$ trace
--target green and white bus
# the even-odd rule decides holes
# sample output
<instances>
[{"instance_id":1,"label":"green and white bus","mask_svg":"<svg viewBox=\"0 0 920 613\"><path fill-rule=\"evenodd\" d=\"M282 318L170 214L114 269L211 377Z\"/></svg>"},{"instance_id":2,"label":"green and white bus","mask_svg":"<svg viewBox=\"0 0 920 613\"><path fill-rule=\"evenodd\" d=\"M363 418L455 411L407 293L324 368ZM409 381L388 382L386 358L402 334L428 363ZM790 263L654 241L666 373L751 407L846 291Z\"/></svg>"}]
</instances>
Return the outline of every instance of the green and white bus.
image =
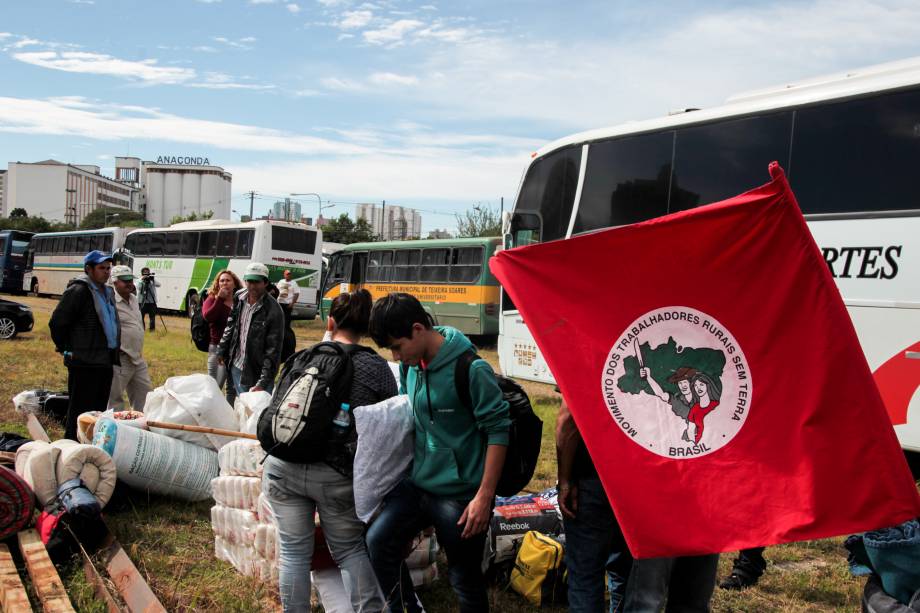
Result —
<instances>
[{"instance_id":1,"label":"green and white bus","mask_svg":"<svg viewBox=\"0 0 920 613\"><path fill-rule=\"evenodd\" d=\"M362 287L369 290L375 300L391 292L404 292L417 296L437 324L454 326L468 335L493 337L498 334L498 323L500 291L498 282L489 269L488 261L500 244L500 237L473 238L396 241L351 244L328 256L329 262L323 285L322 315L324 319L332 300L341 293Z\"/></svg>"},{"instance_id":2,"label":"green and white bus","mask_svg":"<svg viewBox=\"0 0 920 613\"><path fill-rule=\"evenodd\" d=\"M82 275L84 267L83 258L88 251L97 250L111 253L120 250L124 244L128 229L113 227L101 229L43 233L34 234L29 244L26 267L22 281L22 289L37 295L61 295L71 280Z\"/></svg>"},{"instance_id":3,"label":"green and white bus","mask_svg":"<svg viewBox=\"0 0 920 613\"><path fill-rule=\"evenodd\" d=\"M203 297L220 270L229 269L241 278L249 262L260 262L268 266L271 282L282 279L284 270L290 270L301 291L293 312L296 318L314 319L317 309L317 296L322 264L322 235L320 230L300 224L261 220L239 223L221 220L176 223L170 227L133 230L126 238L123 248L134 257L134 272L139 275L142 268L149 268L161 285L157 288L158 308L185 312L189 296L197 294Z\"/></svg>"}]
</instances>

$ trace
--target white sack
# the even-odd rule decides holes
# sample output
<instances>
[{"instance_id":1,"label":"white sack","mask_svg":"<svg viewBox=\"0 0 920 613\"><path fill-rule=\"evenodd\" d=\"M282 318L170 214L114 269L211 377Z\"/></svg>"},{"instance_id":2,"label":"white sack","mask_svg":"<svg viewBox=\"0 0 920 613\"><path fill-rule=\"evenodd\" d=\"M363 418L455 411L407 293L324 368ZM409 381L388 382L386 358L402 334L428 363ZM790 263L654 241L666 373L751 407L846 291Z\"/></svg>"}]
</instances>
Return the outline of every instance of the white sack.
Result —
<instances>
[{"instance_id":1,"label":"white sack","mask_svg":"<svg viewBox=\"0 0 920 613\"><path fill-rule=\"evenodd\" d=\"M208 427L238 431L239 425L235 412L226 400L215 379L205 374L170 377L162 386L148 393L144 409L147 420ZM152 431L204 447L217 450L235 438L180 430L154 428Z\"/></svg>"},{"instance_id":2,"label":"white sack","mask_svg":"<svg viewBox=\"0 0 920 613\"><path fill-rule=\"evenodd\" d=\"M210 481L218 476L217 453L209 449L142 429L123 425L111 419L101 419L96 423L93 445L102 449L114 459L118 479L134 488L192 501L204 500L210 497Z\"/></svg>"},{"instance_id":3,"label":"white sack","mask_svg":"<svg viewBox=\"0 0 920 613\"><path fill-rule=\"evenodd\" d=\"M255 529L254 547L260 556L268 560L276 560L279 554L277 528L274 524L258 523Z\"/></svg>"},{"instance_id":4,"label":"white sack","mask_svg":"<svg viewBox=\"0 0 920 613\"><path fill-rule=\"evenodd\" d=\"M427 567L422 569L409 569L411 579L414 587L429 586L437 579L438 573L437 564L434 563Z\"/></svg>"},{"instance_id":5,"label":"white sack","mask_svg":"<svg viewBox=\"0 0 920 613\"><path fill-rule=\"evenodd\" d=\"M268 407L271 401L271 394L264 391L259 391L255 392L245 392L237 397L234 404L234 409L237 417L239 430L251 434L256 434L256 427L259 418L263 410Z\"/></svg>"},{"instance_id":6,"label":"white sack","mask_svg":"<svg viewBox=\"0 0 920 613\"><path fill-rule=\"evenodd\" d=\"M407 395L399 395L375 404L353 409L358 437L358 442L354 465L354 489L356 513L363 522L368 523L379 508L385 495L406 475L413 459L414 447L414 423L412 409Z\"/></svg>"},{"instance_id":7,"label":"white sack","mask_svg":"<svg viewBox=\"0 0 920 613\"><path fill-rule=\"evenodd\" d=\"M257 507L257 513L259 522L269 524L275 525L276 523L275 517L270 502L265 494L261 493L259 496Z\"/></svg>"},{"instance_id":8,"label":"white sack","mask_svg":"<svg viewBox=\"0 0 920 613\"><path fill-rule=\"evenodd\" d=\"M31 414L41 414L42 410L41 396L37 393L41 390L26 390L14 396L12 400L16 411L24 415Z\"/></svg>"},{"instance_id":9,"label":"white sack","mask_svg":"<svg viewBox=\"0 0 920 613\"><path fill-rule=\"evenodd\" d=\"M414 545L405 561L409 569L423 569L435 563L437 554L439 549L436 538L432 535L425 535Z\"/></svg>"},{"instance_id":10,"label":"white sack","mask_svg":"<svg viewBox=\"0 0 920 613\"><path fill-rule=\"evenodd\" d=\"M222 505L238 509L244 509L255 513L258 508L258 499L261 492L261 479L257 477L235 476L219 476L211 481L212 495L215 501Z\"/></svg>"},{"instance_id":11,"label":"white sack","mask_svg":"<svg viewBox=\"0 0 920 613\"><path fill-rule=\"evenodd\" d=\"M218 504L211 508L212 528L215 534L225 539L232 544L240 544L250 546L255 553L254 546L258 521L256 514L251 511L231 508Z\"/></svg>"},{"instance_id":12,"label":"white sack","mask_svg":"<svg viewBox=\"0 0 920 613\"><path fill-rule=\"evenodd\" d=\"M218 452L218 462L221 475L232 475L256 477L262 474L262 463L265 453L258 441L247 439L237 439L223 446Z\"/></svg>"}]
</instances>

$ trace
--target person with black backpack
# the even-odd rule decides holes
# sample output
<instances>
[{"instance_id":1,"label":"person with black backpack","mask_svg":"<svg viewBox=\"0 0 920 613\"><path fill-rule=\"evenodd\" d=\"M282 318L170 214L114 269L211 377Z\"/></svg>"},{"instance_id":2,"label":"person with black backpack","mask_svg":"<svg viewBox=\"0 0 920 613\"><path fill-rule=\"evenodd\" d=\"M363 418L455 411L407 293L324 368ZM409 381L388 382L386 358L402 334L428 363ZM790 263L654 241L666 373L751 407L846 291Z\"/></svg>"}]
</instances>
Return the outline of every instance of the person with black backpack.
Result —
<instances>
[{"instance_id":1,"label":"person with black backpack","mask_svg":"<svg viewBox=\"0 0 920 613\"><path fill-rule=\"evenodd\" d=\"M217 274L201 307L201 316L207 325L208 333L208 340L207 349L208 355L207 364L208 374L217 381L219 387L223 388L227 378L227 369L219 360L219 345L233 307L235 294L242 289L242 283L236 274L228 269L223 269ZM232 385L227 388L228 401L232 406L235 393ZM193 313L193 338L195 333L197 315Z\"/></svg>"},{"instance_id":2,"label":"person with black backpack","mask_svg":"<svg viewBox=\"0 0 920 613\"><path fill-rule=\"evenodd\" d=\"M278 525L281 601L285 612L310 612L310 575L315 533L314 513L318 512L326 543L339 568L354 611L373 612L384 610L385 605L364 541L365 526L356 515L353 487L352 472L357 433L352 415L352 408L374 404L397 394L396 382L387 362L371 349L357 344L367 332L372 299L367 289L338 295L330 306L331 340L294 354L285 364L270 406L261 415L257 430L258 438L268 454L264 467L263 490L270 503Z\"/></svg>"},{"instance_id":3,"label":"person with black backpack","mask_svg":"<svg viewBox=\"0 0 920 613\"><path fill-rule=\"evenodd\" d=\"M387 596L390 611L400 611L398 582L400 565L407 542L422 529L434 524L437 540L448 556L449 580L458 598L461 613L489 611L489 602L481 567L486 535L509 442L509 407L487 361L478 358L470 363L468 376L471 407L466 406L458 393L455 378L458 361L473 350L473 345L462 333L451 327L434 327L430 317L416 298L406 293L392 293L376 302L371 313L370 334L378 345L392 350L393 358L401 362L400 391L409 395L415 417L415 448L412 472L386 496L379 516L369 528L367 539L371 560L381 586Z\"/></svg>"}]
</instances>

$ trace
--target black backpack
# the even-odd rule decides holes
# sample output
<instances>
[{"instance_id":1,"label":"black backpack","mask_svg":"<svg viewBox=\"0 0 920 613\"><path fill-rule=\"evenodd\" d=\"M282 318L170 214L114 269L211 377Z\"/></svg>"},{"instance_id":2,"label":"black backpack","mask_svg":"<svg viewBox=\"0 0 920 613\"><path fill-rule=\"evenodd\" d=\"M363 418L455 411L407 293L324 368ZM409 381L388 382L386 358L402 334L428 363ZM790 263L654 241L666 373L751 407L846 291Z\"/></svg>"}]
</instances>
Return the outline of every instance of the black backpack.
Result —
<instances>
[{"instance_id":1,"label":"black backpack","mask_svg":"<svg viewBox=\"0 0 920 613\"><path fill-rule=\"evenodd\" d=\"M208 322L203 318L202 309L199 307L193 310L190 323L191 337L197 349L203 352L208 352L210 343L210 330Z\"/></svg>"},{"instance_id":2,"label":"black backpack","mask_svg":"<svg viewBox=\"0 0 920 613\"><path fill-rule=\"evenodd\" d=\"M530 481L534 473L541 449L543 422L534 412L528 396L521 386L513 380L502 375L495 373L496 382L501 390L504 400L508 402L510 420L509 439L504 466L496 490L497 496L512 496L518 494ZM470 390L470 367L473 362L482 358L473 351L468 351L458 358L455 367L455 384L457 393L461 401L468 409L473 410Z\"/></svg>"},{"instance_id":3,"label":"black backpack","mask_svg":"<svg viewBox=\"0 0 920 613\"><path fill-rule=\"evenodd\" d=\"M311 347L296 353L285 362L270 404L260 416L257 427L257 437L267 454L290 462L310 463L328 460L330 455L337 456L332 447L345 444L355 431L353 415L348 434L343 437L334 436L332 423L343 403L348 401L354 372L352 356L359 352L373 352L368 347L332 342L321 342ZM289 393L304 394L302 403L298 397L289 397ZM300 381L299 389L294 389Z\"/></svg>"}]
</instances>

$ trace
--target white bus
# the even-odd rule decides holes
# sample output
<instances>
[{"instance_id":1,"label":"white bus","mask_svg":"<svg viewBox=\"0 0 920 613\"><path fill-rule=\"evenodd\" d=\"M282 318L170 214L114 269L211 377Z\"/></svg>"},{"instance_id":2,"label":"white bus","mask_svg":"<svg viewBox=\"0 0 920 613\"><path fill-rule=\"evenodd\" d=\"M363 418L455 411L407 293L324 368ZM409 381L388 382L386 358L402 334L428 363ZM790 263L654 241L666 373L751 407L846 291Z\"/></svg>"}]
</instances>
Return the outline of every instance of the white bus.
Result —
<instances>
[{"instance_id":1,"label":"white bus","mask_svg":"<svg viewBox=\"0 0 920 613\"><path fill-rule=\"evenodd\" d=\"M322 264L322 235L320 230L299 224L261 220L239 223L221 220L176 223L168 228L135 229L126 238L124 247L134 258L134 271L137 276L144 267L149 268L161 286L157 288L158 308L185 311L188 297L195 293L203 296L220 270L229 269L242 278L246 266L252 261L264 263L269 269L271 282L282 279L284 269L290 270L301 291L293 312L295 317L313 319L317 310L317 296Z\"/></svg>"},{"instance_id":2,"label":"white bus","mask_svg":"<svg viewBox=\"0 0 920 613\"><path fill-rule=\"evenodd\" d=\"M38 295L62 295L69 281L83 274L83 258L88 251L97 250L110 253L121 249L129 229L111 227L102 229L44 233L35 234L31 239L22 289Z\"/></svg>"},{"instance_id":3,"label":"white bus","mask_svg":"<svg viewBox=\"0 0 920 613\"><path fill-rule=\"evenodd\" d=\"M920 172L920 58L735 97L719 108L681 112L662 118L576 134L540 148L524 173L513 212L503 220L506 247L567 238L579 234L632 223L728 198L768 181L767 163L776 159L783 166L813 234L840 289L903 447L920 452L920 191L915 173ZM514 304L503 293L499 348L502 371L514 377L552 383L553 377ZM571 262L572 266L593 270L591 262Z\"/></svg>"}]
</instances>

